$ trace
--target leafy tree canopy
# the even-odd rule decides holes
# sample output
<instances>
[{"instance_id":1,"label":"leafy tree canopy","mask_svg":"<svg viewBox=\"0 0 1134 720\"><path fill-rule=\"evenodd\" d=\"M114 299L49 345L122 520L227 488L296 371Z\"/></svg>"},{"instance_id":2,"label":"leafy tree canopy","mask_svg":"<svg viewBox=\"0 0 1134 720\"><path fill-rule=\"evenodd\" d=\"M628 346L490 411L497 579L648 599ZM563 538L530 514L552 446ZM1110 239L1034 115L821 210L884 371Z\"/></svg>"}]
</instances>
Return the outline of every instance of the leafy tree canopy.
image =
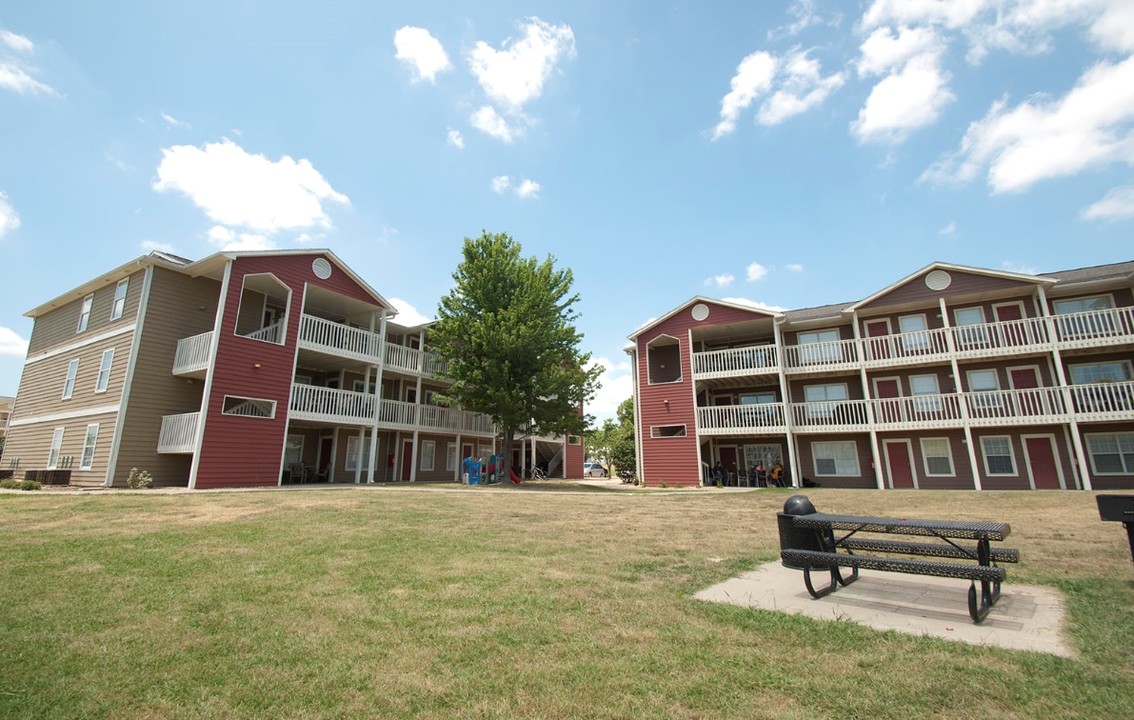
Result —
<instances>
[{"instance_id":1,"label":"leafy tree canopy","mask_svg":"<svg viewBox=\"0 0 1134 720\"><path fill-rule=\"evenodd\" d=\"M553 256L542 261L521 256L522 247L507 234L482 232L481 237L463 240L462 260L453 275L454 288L441 299L430 339L435 350L449 359L447 377L454 383L445 393L447 400L468 410L490 415L503 434L505 471L510 460L513 438L517 435L581 434L585 422L579 408L594 397L601 367L587 368L591 355L578 349L582 336L573 325L579 316L574 307L579 298L571 290L573 275L570 269L556 269Z\"/></svg>"}]
</instances>

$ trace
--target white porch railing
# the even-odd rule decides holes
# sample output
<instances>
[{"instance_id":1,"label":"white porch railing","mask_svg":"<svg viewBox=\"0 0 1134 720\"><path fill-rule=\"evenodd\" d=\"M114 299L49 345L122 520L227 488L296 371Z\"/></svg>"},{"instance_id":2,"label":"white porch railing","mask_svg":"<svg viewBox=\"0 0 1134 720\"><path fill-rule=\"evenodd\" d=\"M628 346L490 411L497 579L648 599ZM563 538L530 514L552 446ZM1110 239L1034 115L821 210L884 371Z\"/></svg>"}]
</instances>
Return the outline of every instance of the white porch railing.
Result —
<instances>
[{"instance_id":1,"label":"white porch railing","mask_svg":"<svg viewBox=\"0 0 1134 720\"><path fill-rule=\"evenodd\" d=\"M1070 390L1077 419L1083 421L1100 421L1121 420L1126 421L1134 419L1134 381L1087 384L1070 386Z\"/></svg>"},{"instance_id":2,"label":"white porch railing","mask_svg":"<svg viewBox=\"0 0 1134 720\"><path fill-rule=\"evenodd\" d=\"M786 433L783 403L757 404L698 407L698 422L699 432L708 435Z\"/></svg>"},{"instance_id":3,"label":"white porch railing","mask_svg":"<svg viewBox=\"0 0 1134 720\"><path fill-rule=\"evenodd\" d=\"M868 367L882 367L899 365L915 361L921 361L947 357L948 347L945 327L936 329L910 332L864 338L864 360Z\"/></svg>"},{"instance_id":4,"label":"white porch railing","mask_svg":"<svg viewBox=\"0 0 1134 720\"><path fill-rule=\"evenodd\" d=\"M278 344L281 342L284 324L282 319L271 325L266 326L245 335L248 338L261 341Z\"/></svg>"},{"instance_id":5,"label":"white porch railing","mask_svg":"<svg viewBox=\"0 0 1134 720\"><path fill-rule=\"evenodd\" d=\"M290 417L294 419L304 419L352 425L369 425L373 423L375 395L371 394L303 384L293 384Z\"/></svg>"},{"instance_id":6,"label":"white porch railing","mask_svg":"<svg viewBox=\"0 0 1134 720\"><path fill-rule=\"evenodd\" d=\"M1095 347L1113 344L1115 340L1134 342L1134 307L1116 308L1058 315L1052 317L1057 338L1061 347L1066 348Z\"/></svg>"},{"instance_id":7,"label":"white porch railing","mask_svg":"<svg viewBox=\"0 0 1134 720\"><path fill-rule=\"evenodd\" d=\"M196 435L200 417L199 412L163 416L157 446L157 453L193 453L196 449Z\"/></svg>"},{"instance_id":8,"label":"white porch railing","mask_svg":"<svg viewBox=\"0 0 1134 720\"><path fill-rule=\"evenodd\" d=\"M795 430L802 432L835 431L865 431L869 429L866 400L845 400L796 403L790 404L792 422Z\"/></svg>"},{"instance_id":9,"label":"white porch railing","mask_svg":"<svg viewBox=\"0 0 1134 720\"><path fill-rule=\"evenodd\" d=\"M420 350L393 344L387 343L385 347L385 366L390 369L407 373L416 374L421 371L422 354Z\"/></svg>"},{"instance_id":10,"label":"white porch railing","mask_svg":"<svg viewBox=\"0 0 1134 720\"><path fill-rule=\"evenodd\" d=\"M764 374L772 374L778 372L778 355L775 345L763 345L693 353L693 368L694 376L699 379L746 376Z\"/></svg>"},{"instance_id":11,"label":"white porch railing","mask_svg":"<svg viewBox=\"0 0 1134 720\"><path fill-rule=\"evenodd\" d=\"M302 348L355 359L376 364L381 357L382 339L379 334L305 314L301 318L299 343Z\"/></svg>"},{"instance_id":12,"label":"white porch railing","mask_svg":"<svg viewBox=\"0 0 1134 720\"><path fill-rule=\"evenodd\" d=\"M456 431L473 434L490 435L495 431L490 416L456 409L391 400L381 400L379 421L382 425L408 429Z\"/></svg>"},{"instance_id":13,"label":"white porch railing","mask_svg":"<svg viewBox=\"0 0 1134 720\"><path fill-rule=\"evenodd\" d=\"M1066 410L1061 389L1056 387L1042 388L969 392L963 393L971 426L1000 426L1026 424L1046 424L1066 421Z\"/></svg>"},{"instance_id":14,"label":"white porch railing","mask_svg":"<svg viewBox=\"0 0 1134 720\"><path fill-rule=\"evenodd\" d=\"M856 340L831 341L788 346L783 348L784 364L787 371L804 371L850 369L856 367L860 361L859 348Z\"/></svg>"},{"instance_id":15,"label":"white porch railing","mask_svg":"<svg viewBox=\"0 0 1134 720\"><path fill-rule=\"evenodd\" d=\"M191 337L180 339L177 344L172 372L176 375L206 371L209 365L209 356L213 334L212 330Z\"/></svg>"},{"instance_id":16,"label":"white porch railing","mask_svg":"<svg viewBox=\"0 0 1134 720\"><path fill-rule=\"evenodd\" d=\"M955 349L958 357L982 357L1007 355L1034 351L1049 344L1049 335L1047 321L1041 317L952 327L952 331Z\"/></svg>"}]
</instances>

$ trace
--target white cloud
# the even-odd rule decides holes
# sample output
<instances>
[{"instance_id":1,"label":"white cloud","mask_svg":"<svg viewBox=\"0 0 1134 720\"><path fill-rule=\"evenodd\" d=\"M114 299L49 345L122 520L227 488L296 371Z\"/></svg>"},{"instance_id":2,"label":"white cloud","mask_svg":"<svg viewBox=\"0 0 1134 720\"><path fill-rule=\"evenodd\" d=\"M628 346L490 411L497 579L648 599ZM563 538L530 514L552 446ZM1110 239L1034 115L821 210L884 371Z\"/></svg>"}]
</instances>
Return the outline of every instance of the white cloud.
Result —
<instances>
[{"instance_id":1,"label":"white cloud","mask_svg":"<svg viewBox=\"0 0 1134 720\"><path fill-rule=\"evenodd\" d=\"M179 120L171 115L161 111L160 115L163 120L169 125L173 127L188 128L192 127L187 123Z\"/></svg>"},{"instance_id":2,"label":"white cloud","mask_svg":"<svg viewBox=\"0 0 1134 720\"><path fill-rule=\"evenodd\" d=\"M459 149L464 149L465 145L464 139L459 130L449 128L447 132L447 143Z\"/></svg>"},{"instance_id":3,"label":"white cloud","mask_svg":"<svg viewBox=\"0 0 1134 720\"><path fill-rule=\"evenodd\" d=\"M56 94L55 90L49 86L35 79L28 74L25 69L14 63L8 62L0 62L0 88L5 88L21 94Z\"/></svg>"},{"instance_id":4,"label":"white cloud","mask_svg":"<svg viewBox=\"0 0 1134 720\"><path fill-rule=\"evenodd\" d=\"M8 201L7 196L4 192L0 192L0 240L4 237L7 232L20 228L20 220L18 215L13 207Z\"/></svg>"},{"instance_id":5,"label":"white cloud","mask_svg":"<svg viewBox=\"0 0 1134 720\"><path fill-rule=\"evenodd\" d=\"M913 58L928 53L937 53L942 49L940 40L934 31L927 27L901 27L896 36L891 27L881 27L874 30L860 46L860 55L855 64L858 74L863 77L867 76L887 74L900 67Z\"/></svg>"},{"instance_id":6,"label":"white cloud","mask_svg":"<svg viewBox=\"0 0 1134 720\"><path fill-rule=\"evenodd\" d=\"M148 240L143 240L140 245L143 250L147 252L156 251L171 253L176 253L173 245L169 243L160 243Z\"/></svg>"},{"instance_id":7,"label":"white cloud","mask_svg":"<svg viewBox=\"0 0 1134 720\"><path fill-rule=\"evenodd\" d=\"M731 273L723 273L706 279L705 278L704 285L707 286L715 286L719 288L726 288L734 282L735 278Z\"/></svg>"},{"instance_id":8,"label":"white cloud","mask_svg":"<svg viewBox=\"0 0 1134 720\"><path fill-rule=\"evenodd\" d=\"M532 17L527 23L518 25L523 34L519 40L506 40L499 51L482 41L478 41L469 55L470 68L488 97L501 104L510 112L518 112L528 102L541 96L545 83L562 57L571 58L576 54L573 31L568 25L553 25Z\"/></svg>"},{"instance_id":9,"label":"white cloud","mask_svg":"<svg viewBox=\"0 0 1134 720\"><path fill-rule=\"evenodd\" d=\"M207 234L209 241L221 250L236 251L265 250L274 249L275 245L265 236L252 233L236 233L227 228L218 225L210 229Z\"/></svg>"},{"instance_id":10,"label":"white cloud","mask_svg":"<svg viewBox=\"0 0 1134 720\"><path fill-rule=\"evenodd\" d=\"M840 13L834 13L829 17L824 17L815 9L815 0L794 0L789 7L787 12L796 18L793 23L768 31L768 38L773 40L788 37L794 37L807 28L818 25L836 26L840 24L842 17Z\"/></svg>"},{"instance_id":11,"label":"white cloud","mask_svg":"<svg viewBox=\"0 0 1134 720\"><path fill-rule=\"evenodd\" d=\"M990 0L876 0L863 16L862 24L866 29L889 23L909 25L916 24L933 24L955 29L969 25L983 11L990 6Z\"/></svg>"},{"instance_id":12,"label":"white cloud","mask_svg":"<svg viewBox=\"0 0 1134 720\"><path fill-rule=\"evenodd\" d=\"M783 266L788 270L795 273L802 273L804 270L804 265L797 263L790 263Z\"/></svg>"},{"instance_id":13,"label":"white cloud","mask_svg":"<svg viewBox=\"0 0 1134 720\"><path fill-rule=\"evenodd\" d=\"M775 125L789 118L802 113L824 102L830 93L841 87L845 81L845 75L839 72L823 78L819 61L808 57L806 51L799 51L789 56L781 65L787 77L776 91L763 103L757 116L757 121L764 125Z\"/></svg>"},{"instance_id":14,"label":"white cloud","mask_svg":"<svg viewBox=\"0 0 1134 720\"><path fill-rule=\"evenodd\" d=\"M26 356L28 348L28 341L19 336L15 331L5 327L0 327L0 355L20 357Z\"/></svg>"},{"instance_id":15,"label":"white cloud","mask_svg":"<svg viewBox=\"0 0 1134 720\"><path fill-rule=\"evenodd\" d=\"M408 302L399 298L392 297L388 299L390 303L397 311L397 315L393 319L396 323L405 327L413 327L431 322L433 321L421 313Z\"/></svg>"},{"instance_id":16,"label":"white cloud","mask_svg":"<svg viewBox=\"0 0 1134 720\"><path fill-rule=\"evenodd\" d=\"M955 221L950 221L947 225L941 228L937 233L942 236L951 235L956 232L956 225Z\"/></svg>"},{"instance_id":17,"label":"white cloud","mask_svg":"<svg viewBox=\"0 0 1134 720\"><path fill-rule=\"evenodd\" d=\"M958 149L923 172L922 179L930 182L971 181L987 166L987 180L994 193L1023 191L1039 180L1075 174L1087 168L1118 162L1134 164L1134 56L1115 64L1100 62L1082 75L1073 89L1060 99L1046 102L1043 96L1034 97L1009 110L1006 99L995 102L984 118L970 125Z\"/></svg>"},{"instance_id":18,"label":"white cloud","mask_svg":"<svg viewBox=\"0 0 1134 720\"><path fill-rule=\"evenodd\" d=\"M771 312L783 312L788 309L780 306L770 305L762 302L756 301L741 297L730 297L728 298L722 298L723 301L739 305L741 305Z\"/></svg>"},{"instance_id":19,"label":"white cloud","mask_svg":"<svg viewBox=\"0 0 1134 720\"><path fill-rule=\"evenodd\" d=\"M619 405L633 395L631 368L628 358L617 362L605 357L593 357L587 368L601 366L604 370L600 378L600 386L593 400L584 408L587 413L595 416L599 422L606 418L615 418Z\"/></svg>"},{"instance_id":20,"label":"white cloud","mask_svg":"<svg viewBox=\"0 0 1134 720\"><path fill-rule=\"evenodd\" d=\"M755 282L764 278L768 274L768 269L764 266L757 262L751 262L746 269L746 278L748 282Z\"/></svg>"},{"instance_id":21,"label":"white cloud","mask_svg":"<svg viewBox=\"0 0 1134 720\"><path fill-rule=\"evenodd\" d=\"M153 188L161 192L175 190L185 195L215 222L269 234L282 230L296 230L318 227L330 229L333 225L324 208L325 201L349 206L349 198L335 191L306 158L297 161L286 155L274 163L261 155L250 154L228 139L200 147L181 145L163 149Z\"/></svg>"},{"instance_id":22,"label":"white cloud","mask_svg":"<svg viewBox=\"0 0 1134 720\"><path fill-rule=\"evenodd\" d=\"M497 176L492 178L491 185L493 191L498 194L502 194L507 191L510 186L510 181L509 177L505 175Z\"/></svg>"},{"instance_id":23,"label":"white cloud","mask_svg":"<svg viewBox=\"0 0 1134 720\"><path fill-rule=\"evenodd\" d=\"M539 183L529 179L525 178L518 187L514 188L516 196L525 199L533 199L538 198L541 187Z\"/></svg>"},{"instance_id":24,"label":"white cloud","mask_svg":"<svg viewBox=\"0 0 1134 720\"><path fill-rule=\"evenodd\" d=\"M416 74L414 81L427 80L433 84L438 73L448 70L453 67L441 43L425 29L409 26L405 26L396 31L394 38L396 58L412 68Z\"/></svg>"},{"instance_id":25,"label":"white cloud","mask_svg":"<svg viewBox=\"0 0 1134 720\"><path fill-rule=\"evenodd\" d=\"M35 46L30 39L0 28L0 89L7 89L20 94L36 94L59 95L52 87L38 80L34 76L39 70L29 63L30 56L34 54Z\"/></svg>"},{"instance_id":26,"label":"white cloud","mask_svg":"<svg viewBox=\"0 0 1134 720\"><path fill-rule=\"evenodd\" d=\"M477 129L506 143L511 143L516 136L522 132L522 128L513 128L503 117L499 115L494 107L490 105L486 105L474 112L470 119L470 123Z\"/></svg>"},{"instance_id":27,"label":"white cloud","mask_svg":"<svg viewBox=\"0 0 1134 720\"><path fill-rule=\"evenodd\" d=\"M1087 208L1081 214L1084 219L1093 220L1116 220L1134 217L1134 184L1113 188L1104 197Z\"/></svg>"},{"instance_id":28,"label":"white cloud","mask_svg":"<svg viewBox=\"0 0 1134 720\"><path fill-rule=\"evenodd\" d=\"M29 54L34 51L34 43L29 39L6 30L0 29L0 43L16 53Z\"/></svg>"},{"instance_id":29,"label":"white cloud","mask_svg":"<svg viewBox=\"0 0 1134 720\"><path fill-rule=\"evenodd\" d=\"M1002 269L1009 272L1030 275L1037 275L1039 271L1032 267L1023 265L1014 261L1004 261L1002 264Z\"/></svg>"},{"instance_id":30,"label":"white cloud","mask_svg":"<svg viewBox=\"0 0 1134 720\"><path fill-rule=\"evenodd\" d=\"M889 75L875 85L851 127L853 133L860 142L879 141L901 141L913 130L934 123L944 106L955 99L947 86L949 76L939 66L939 58L931 52L914 57L899 70Z\"/></svg>"},{"instance_id":31,"label":"white cloud","mask_svg":"<svg viewBox=\"0 0 1134 720\"><path fill-rule=\"evenodd\" d=\"M776 71L777 61L772 55L763 51L756 51L743 58L730 82L730 91L722 98L720 114L721 119L714 129L712 139L715 140L734 131L741 112L750 106L757 96L767 91L771 86Z\"/></svg>"}]
</instances>

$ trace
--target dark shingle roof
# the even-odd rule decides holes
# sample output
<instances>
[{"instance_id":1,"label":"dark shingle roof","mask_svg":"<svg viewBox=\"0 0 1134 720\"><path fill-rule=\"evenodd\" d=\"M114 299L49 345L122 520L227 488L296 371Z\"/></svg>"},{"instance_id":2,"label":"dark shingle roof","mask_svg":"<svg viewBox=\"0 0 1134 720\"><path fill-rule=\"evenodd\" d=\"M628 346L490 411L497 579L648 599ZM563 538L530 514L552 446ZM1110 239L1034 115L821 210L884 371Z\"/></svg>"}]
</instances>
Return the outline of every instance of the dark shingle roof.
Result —
<instances>
[{"instance_id":1,"label":"dark shingle roof","mask_svg":"<svg viewBox=\"0 0 1134 720\"><path fill-rule=\"evenodd\" d=\"M1065 284L1126 278L1134 273L1134 261L1123 262L1040 274L1040 276L1053 278Z\"/></svg>"}]
</instances>

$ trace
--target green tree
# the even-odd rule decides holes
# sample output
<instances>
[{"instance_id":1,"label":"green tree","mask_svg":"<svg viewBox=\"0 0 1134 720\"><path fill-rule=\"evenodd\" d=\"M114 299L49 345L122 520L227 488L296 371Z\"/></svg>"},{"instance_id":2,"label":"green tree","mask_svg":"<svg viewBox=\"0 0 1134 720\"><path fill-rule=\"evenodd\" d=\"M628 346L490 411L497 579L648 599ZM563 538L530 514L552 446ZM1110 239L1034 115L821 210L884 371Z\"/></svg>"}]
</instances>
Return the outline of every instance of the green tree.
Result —
<instances>
[{"instance_id":1,"label":"green tree","mask_svg":"<svg viewBox=\"0 0 1134 720\"><path fill-rule=\"evenodd\" d=\"M543 261L521 256L521 246L505 233L490 234L485 231L476 239L464 238L461 261L453 275L454 288L441 299L431 337L434 350L448 358L447 378L453 382L444 399L467 410L490 415L501 433L503 448L502 476L507 477L516 435L581 434L586 421L579 409L595 396L601 367L587 368L591 355L579 351L582 336L576 329L578 295L571 292L573 275L570 269L558 270L551 255Z\"/></svg>"},{"instance_id":2,"label":"green tree","mask_svg":"<svg viewBox=\"0 0 1134 720\"><path fill-rule=\"evenodd\" d=\"M633 398L631 397L621 403L616 412L618 426L610 447L610 459L619 471L628 470L637 474L635 443L635 419Z\"/></svg>"}]
</instances>

